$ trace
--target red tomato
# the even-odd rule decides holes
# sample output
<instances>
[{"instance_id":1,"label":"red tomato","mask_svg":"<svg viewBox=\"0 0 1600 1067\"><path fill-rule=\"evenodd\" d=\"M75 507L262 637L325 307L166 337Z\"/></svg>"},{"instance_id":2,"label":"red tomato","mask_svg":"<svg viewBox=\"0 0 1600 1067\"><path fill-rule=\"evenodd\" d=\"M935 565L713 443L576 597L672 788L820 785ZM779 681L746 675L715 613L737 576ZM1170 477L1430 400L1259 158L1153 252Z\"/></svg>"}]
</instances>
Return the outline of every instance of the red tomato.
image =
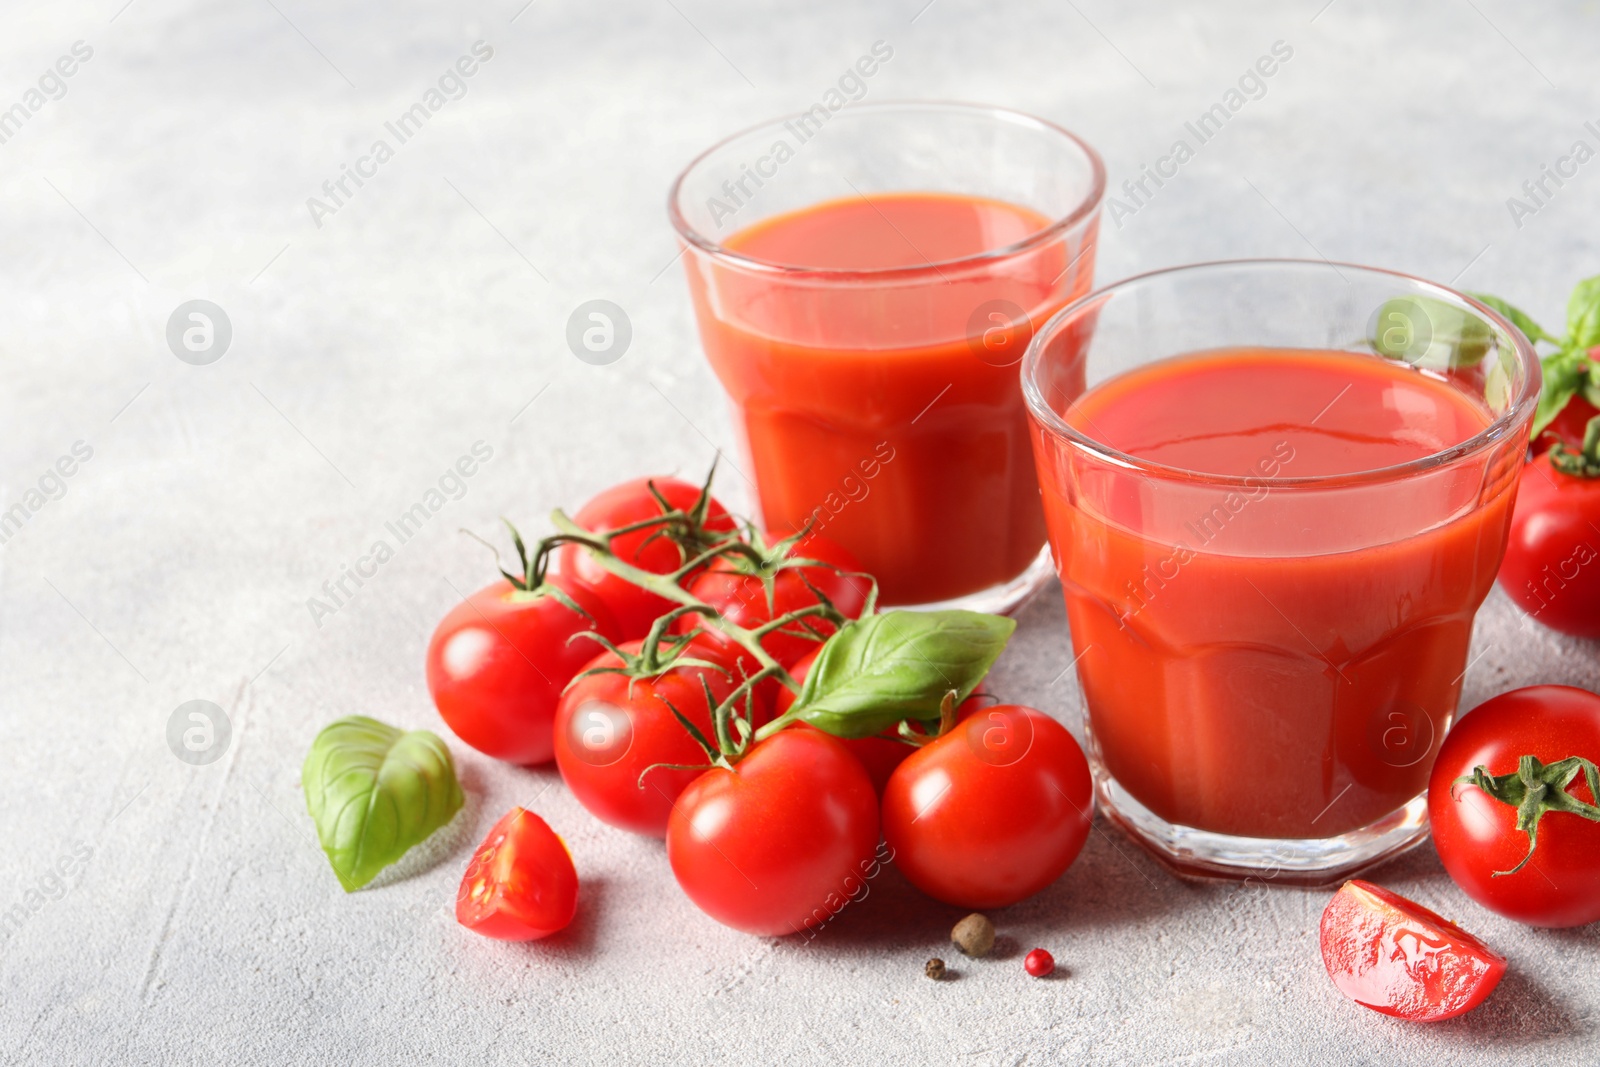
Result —
<instances>
[{"instance_id":1,"label":"red tomato","mask_svg":"<svg viewBox=\"0 0 1600 1067\"><path fill-rule=\"evenodd\" d=\"M883 831L899 868L914 885L939 901L974 909L1000 907L1025 899L1054 882L1077 857L1089 833L1092 810L1092 787L1089 767L1080 746L1060 723L1040 711L1017 705L999 705L980 711L941 738L916 751L892 773L882 800Z\"/></svg>"},{"instance_id":2,"label":"red tomato","mask_svg":"<svg viewBox=\"0 0 1600 1067\"><path fill-rule=\"evenodd\" d=\"M1475 937L1428 909L1373 884L1357 880L1346 882L1326 907L1320 923L1320 945L1325 966L1336 987L1351 1000L1379 1012L1411 1021L1432 1022L1452 1018L1475 1008L1494 990L1505 970L1507 961Z\"/></svg>"},{"instance_id":3,"label":"red tomato","mask_svg":"<svg viewBox=\"0 0 1600 1067\"><path fill-rule=\"evenodd\" d=\"M667 855L678 884L700 909L721 923L752 934L771 936L790 934L827 921L877 872L878 806L867 774L837 739L817 731L784 730L752 747L733 769L717 768L705 772L683 792L668 821Z\"/></svg>"},{"instance_id":4,"label":"red tomato","mask_svg":"<svg viewBox=\"0 0 1600 1067\"><path fill-rule=\"evenodd\" d=\"M462 741L490 756L520 764L539 764L553 757L552 726L558 700L564 687L594 655L598 645L586 638L568 639L591 628L614 641L620 639L606 604L584 584L561 577L547 577L547 582L560 588L591 617L580 616L555 597L517 590L504 579L474 593L444 616L431 638L426 661L427 682L440 715Z\"/></svg>"},{"instance_id":5,"label":"red tomato","mask_svg":"<svg viewBox=\"0 0 1600 1067\"><path fill-rule=\"evenodd\" d=\"M1581 477L1554 470L1548 453L1527 464L1522 474L1505 555L1498 581L1512 599L1538 621L1562 633L1585 638L1600 638L1600 477Z\"/></svg>"},{"instance_id":6,"label":"red tomato","mask_svg":"<svg viewBox=\"0 0 1600 1067\"><path fill-rule=\"evenodd\" d=\"M568 543L556 550L552 570L586 582L597 591L618 623L622 641L644 638L656 618L676 605L607 571L580 545ZM572 517L579 526L594 532L606 532L663 514L661 507L648 488L651 482L673 507L686 511L695 506L701 488L672 477L638 478L609 488L591 499ZM611 550L619 559L653 573L666 574L675 571L685 563L681 548L650 526L612 540ZM736 523L715 498L710 501L705 527L714 531L733 531Z\"/></svg>"},{"instance_id":7,"label":"red tomato","mask_svg":"<svg viewBox=\"0 0 1600 1067\"><path fill-rule=\"evenodd\" d=\"M1600 413L1597 409L1581 396L1573 396L1563 408L1532 443L1534 454L1542 454L1559 441L1574 449L1580 448L1583 442L1588 421ZM1600 348L1590 351L1590 361L1600 358Z\"/></svg>"},{"instance_id":8,"label":"red tomato","mask_svg":"<svg viewBox=\"0 0 1600 1067\"><path fill-rule=\"evenodd\" d=\"M807 582L822 592L845 617L859 618L871 586L852 554L832 541L813 535L798 542L787 554L792 558L814 559L833 566L791 568L780 571L773 582L772 603L768 603L765 585L759 577L738 573L732 563L718 562L692 580L688 587L692 594L716 608L727 620L752 630L776 617L818 603ZM782 632L774 632L761 641L764 648L786 668L820 647L818 641ZM805 619L823 635L832 634L834 627L823 620ZM698 623L686 617L679 627L684 632ZM725 643L727 639L711 630L711 638Z\"/></svg>"},{"instance_id":9,"label":"red tomato","mask_svg":"<svg viewBox=\"0 0 1600 1067\"><path fill-rule=\"evenodd\" d=\"M570 854L561 838L537 815L516 806L496 824L474 854L458 890L456 913L458 923L480 935L500 940L525 941L546 937L566 927L575 915L579 882Z\"/></svg>"},{"instance_id":10,"label":"red tomato","mask_svg":"<svg viewBox=\"0 0 1600 1067\"><path fill-rule=\"evenodd\" d=\"M681 792L704 771L661 768L647 771L653 764L707 764L708 757L673 714L669 704L692 721L708 739L714 738L711 712L702 683L709 687L712 700L719 703L739 684L739 667L721 647L699 639L691 644L685 655L717 664L722 670L692 666L676 667L652 678L634 679L612 673L584 675L571 685L562 696L555 719L555 757L565 783L589 812L611 826L664 838L671 809ZM621 658L605 651L584 668L621 666ZM643 643L635 641L622 646L623 651L636 655Z\"/></svg>"},{"instance_id":11,"label":"red tomato","mask_svg":"<svg viewBox=\"0 0 1600 1067\"><path fill-rule=\"evenodd\" d=\"M892 772L916 749L898 739L897 727L877 736L862 738L839 739L861 763L872 781L876 792L881 798ZM802 685L820 651L819 647L789 668L791 676ZM960 706L957 713L958 721L963 721L982 707L980 685ZM781 715L791 708L797 696L794 692L781 685L777 689L775 715ZM798 727L802 729L816 729L808 724L800 723Z\"/></svg>"},{"instance_id":12,"label":"red tomato","mask_svg":"<svg viewBox=\"0 0 1600 1067\"><path fill-rule=\"evenodd\" d=\"M1600 825L1572 812L1545 812L1537 824L1537 845L1528 864L1515 873L1496 877L1494 872L1513 870L1529 853L1528 835L1516 828L1517 810L1473 785L1455 782L1481 765L1494 777L1517 773L1521 757L1530 754L1546 765L1574 756L1600 762L1600 696L1572 687L1546 685L1523 688L1492 698L1461 719L1446 736L1431 773L1428 794L1433 837L1443 864L1458 886L1478 903L1508 918L1537 926L1570 927L1600 921ZM1566 790L1575 798L1591 804L1596 802L1581 774Z\"/></svg>"}]
</instances>

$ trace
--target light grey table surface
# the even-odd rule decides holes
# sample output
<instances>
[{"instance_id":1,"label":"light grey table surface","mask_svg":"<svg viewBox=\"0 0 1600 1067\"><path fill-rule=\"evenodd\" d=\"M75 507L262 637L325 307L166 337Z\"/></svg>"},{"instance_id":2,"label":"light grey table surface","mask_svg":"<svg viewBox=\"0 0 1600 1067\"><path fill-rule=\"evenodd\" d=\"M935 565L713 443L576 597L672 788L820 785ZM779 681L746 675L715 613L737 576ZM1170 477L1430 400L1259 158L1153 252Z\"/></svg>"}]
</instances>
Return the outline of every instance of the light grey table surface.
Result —
<instances>
[{"instance_id":1,"label":"light grey table surface","mask_svg":"<svg viewBox=\"0 0 1600 1067\"><path fill-rule=\"evenodd\" d=\"M927 902L891 871L814 941L752 939L703 918L672 883L660 844L606 828L583 813L552 770L514 770L451 741L469 798L455 824L373 889L346 896L317 848L300 792L299 763L320 725L351 712L442 731L420 670L432 624L490 572L459 526L490 533L502 513L538 530L548 510L645 471L699 473L731 434L715 383L702 361L663 203L669 181L697 151L736 128L814 103L875 40L893 47L867 98L948 98L1007 104L1066 124L1104 152L1114 188L1156 159L1277 40L1293 58L1148 204L1103 226L1099 279L1187 261L1252 255L1317 256L1383 265L1512 297L1554 325L1574 279L1594 271L1600 162L1591 162L1533 214L1514 221L1506 200L1591 132L1598 5L1445 0L1405 6L1372 0L1214 5L929 3L475 2L102 1L8 5L0 22L0 106L28 112L0 147L0 508L23 502L60 456L93 450L0 548L0 916L0 1061L19 1064L516 1063L1597 1063L1600 929L1540 933L1491 916L1457 892L1426 847L1380 870L1380 880L1467 923L1512 958L1504 986L1474 1015L1429 1029L1395 1023L1342 1000L1323 974L1314 931L1326 892L1180 884L1105 825L1070 872L1041 896L995 915L1017 947L1049 946L1067 973L1050 983L1026 979L1018 957L962 965L956 982L922 978L957 911ZM581 916L565 936L527 947L465 935L451 909L469 849L505 808L529 803L568 837L584 879ZM1497 591L1481 615L1465 702L1535 681L1600 686L1596 648L1530 629ZM1078 721L1058 590L1030 606L993 689ZM317 620L307 604L479 440L494 456L347 604ZM479 40L493 57L337 210L316 220L306 205ZM603 368L579 362L564 343L572 308L599 297L625 308L634 334L624 358ZM168 316L189 299L213 300L232 322L231 347L205 367L179 361L165 342ZM224 707L232 733L220 760L191 767L168 750L168 717L192 698ZM29 89L81 40L93 54L30 105Z\"/></svg>"}]
</instances>

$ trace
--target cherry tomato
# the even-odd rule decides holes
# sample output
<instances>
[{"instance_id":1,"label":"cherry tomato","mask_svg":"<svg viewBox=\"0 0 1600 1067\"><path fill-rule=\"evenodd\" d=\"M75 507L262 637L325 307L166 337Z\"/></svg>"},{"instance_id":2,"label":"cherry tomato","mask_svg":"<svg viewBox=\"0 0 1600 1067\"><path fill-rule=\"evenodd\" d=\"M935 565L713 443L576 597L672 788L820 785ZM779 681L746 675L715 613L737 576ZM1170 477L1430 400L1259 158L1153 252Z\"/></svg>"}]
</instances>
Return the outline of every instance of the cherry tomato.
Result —
<instances>
[{"instance_id":1,"label":"cherry tomato","mask_svg":"<svg viewBox=\"0 0 1600 1067\"><path fill-rule=\"evenodd\" d=\"M552 570L579 579L595 589L616 619L622 640L643 639L656 619L676 605L607 571L580 545L568 543L556 550ZM572 517L579 526L594 532L606 532L663 514L659 501L649 492L651 483L673 507L687 511L695 505L701 488L673 477L639 478L609 488L591 499ZM683 552L674 542L648 527L612 540L611 551L622 560L655 574L672 573L684 564ZM705 526L710 531L733 531L736 524L721 504L713 498L709 504Z\"/></svg>"},{"instance_id":2,"label":"cherry tomato","mask_svg":"<svg viewBox=\"0 0 1600 1067\"><path fill-rule=\"evenodd\" d=\"M554 733L556 761L566 784L589 812L606 823L633 832L665 837L670 810L678 797L704 770L647 769L656 764L706 765L709 758L673 714L669 704L693 722L708 739L713 737L712 715L702 683L709 688L712 700L719 703L738 685L740 667L721 646L696 639L683 654L715 664L721 669L692 666L675 667L653 677L635 679L612 673L583 675L565 691L557 710ZM604 652L584 668L619 667L623 661L612 652ZM625 653L638 654L642 642L631 642L621 647Z\"/></svg>"},{"instance_id":3,"label":"cherry tomato","mask_svg":"<svg viewBox=\"0 0 1600 1067\"><path fill-rule=\"evenodd\" d=\"M515 806L495 825L474 854L458 890L456 913L458 923L474 932L497 940L524 941L546 937L566 927L575 915L579 882L570 854L562 839L537 815Z\"/></svg>"},{"instance_id":4,"label":"cherry tomato","mask_svg":"<svg viewBox=\"0 0 1600 1067\"><path fill-rule=\"evenodd\" d=\"M881 803L884 835L899 868L914 885L939 901L975 909L1005 906L1037 893L1057 879L1077 857L1090 831L1092 788L1088 765L1080 746L1060 723L1040 711L1017 705L999 705L982 710L907 758L891 775Z\"/></svg>"},{"instance_id":5,"label":"cherry tomato","mask_svg":"<svg viewBox=\"0 0 1600 1067\"><path fill-rule=\"evenodd\" d=\"M1573 449L1579 449L1583 442L1588 421L1600 413L1600 409L1596 408L1581 396L1573 396L1555 417L1530 444L1536 455L1544 453L1558 441ZM1590 361L1600 359L1600 349L1592 349L1589 354Z\"/></svg>"},{"instance_id":6,"label":"cherry tomato","mask_svg":"<svg viewBox=\"0 0 1600 1067\"><path fill-rule=\"evenodd\" d=\"M876 793L881 797L893 770L916 750L912 746L900 740L896 728L874 737L839 739L851 753L860 761L873 783ZM981 685L962 703L957 712L958 721L963 721L983 707ZM797 682L803 684L820 650L820 646L788 669L791 675ZM788 711L796 699L796 693L779 684L776 693L775 714L780 715ZM798 729L816 729L808 724L800 723Z\"/></svg>"},{"instance_id":7,"label":"cherry tomato","mask_svg":"<svg viewBox=\"0 0 1600 1067\"><path fill-rule=\"evenodd\" d=\"M1499 582L1509 596L1536 620L1560 632L1583 638L1600 638L1600 477L1580 477L1553 469L1548 452L1527 464L1522 474Z\"/></svg>"},{"instance_id":8,"label":"cherry tomato","mask_svg":"<svg viewBox=\"0 0 1600 1067\"><path fill-rule=\"evenodd\" d=\"M787 554L792 558L814 559L833 566L791 568L780 571L773 581L772 602L769 606L765 586L759 577L738 572L733 563L716 562L689 583L689 592L717 609L726 619L751 630L782 614L818 603L807 582L822 592L845 617L859 618L871 586L854 557L840 545L814 534L798 542ZM763 639L762 647L786 668L820 647L818 641L783 632L774 632ZM816 619L803 619L825 637L836 629L829 623ZM699 624L693 618L680 620L680 632ZM712 631L708 636L724 643L727 639Z\"/></svg>"},{"instance_id":9,"label":"cherry tomato","mask_svg":"<svg viewBox=\"0 0 1600 1067\"><path fill-rule=\"evenodd\" d=\"M1538 926L1569 927L1600 921L1600 825L1572 812L1546 811L1537 822L1537 844L1527 864L1513 874L1494 875L1517 867L1529 853L1528 834L1516 828L1517 808L1490 796L1475 785L1456 782L1482 765L1493 777L1517 773L1522 756L1532 755L1545 765L1576 756L1600 762L1600 696L1572 687L1545 685L1518 689L1492 698L1462 718L1446 736L1431 773L1428 796L1434 842L1444 866L1459 887L1477 902L1507 918ZM1596 802L1581 773L1566 791L1590 805Z\"/></svg>"},{"instance_id":10,"label":"cherry tomato","mask_svg":"<svg viewBox=\"0 0 1600 1067\"><path fill-rule=\"evenodd\" d=\"M1351 1000L1381 1013L1412 1021L1431 1022L1452 1018L1475 1008L1493 991L1506 969L1506 960L1470 934L1430 910L1371 883L1355 880L1346 883L1327 905L1320 923L1320 945L1325 966L1336 987Z\"/></svg>"},{"instance_id":11,"label":"cherry tomato","mask_svg":"<svg viewBox=\"0 0 1600 1067\"><path fill-rule=\"evenodd\" d=\"M753 746L731 770L716 767L695 780L682 794L668 821L667 855L678 884L700 909L721 923L748 933L769 936L790 934L827 921L877 872L878 816L876 797L865 771L837 739L818 731L784 730Z\"/></svg>"},{"instance_id":12,"label":"cherry tomato","mask_svg":"<svg viewBox=\"0 0 1600 1067\"><path fill-rule=\"evenodd\" d=\"M504 580L479 590L449 612L434 631L426 656L427 682L440 715L462 741L488 755L521 765L547 762L553 755L552 725L560 692L600 647L593 641L573 636L591 629L614 641L620 639L609 611L598 595L580 582L553 575L546 583L559 587L590 616L586 619L552 595L520 591Z\"/></svg>"}]
</instances>

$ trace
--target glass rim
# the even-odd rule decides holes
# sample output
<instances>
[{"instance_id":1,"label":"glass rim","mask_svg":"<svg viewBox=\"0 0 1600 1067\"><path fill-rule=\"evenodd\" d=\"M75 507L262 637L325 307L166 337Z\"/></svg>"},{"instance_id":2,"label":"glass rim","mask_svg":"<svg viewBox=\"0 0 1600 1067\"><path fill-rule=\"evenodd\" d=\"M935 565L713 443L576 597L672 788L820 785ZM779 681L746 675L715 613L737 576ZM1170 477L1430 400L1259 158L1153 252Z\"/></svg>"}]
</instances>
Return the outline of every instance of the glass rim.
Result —
<instances>
[{"instance_id":1,"label":"glass rim","mask_svg":"<svg viewBox=\"0 0 1600 1067\"><path fill-rule=\"evenodd\" d=\"M1248 258L1208 261L1163 268L1134 275L1090 292L1059 310L1036 331L1023 358L1021 368L1022 389L1030 415L1043 429L1118 467L1165 479L1251 489L1334 488L1387 482L1422 473L1479 453L1502 441L1517 423L1531 420L1542 385L1542 367L1533 343L1502 314L1462 292L1400 271L1329 260L1286 258ZM1217 270L1223 268L1298 270L1304 268L1344 270L1388 277L1417 288L1410 295L1428 295L1474 312L1509 337L1526 376L1519 393L1489 425L1471 437L1448 448L1399 464L1340 474L1283 477L1213 474L1162 463L1130 455L1071 426L1045 402L1038 380L1045 346L1065 327L1125 290L1168 276Z\"/></svg>"},{"instance_id":2,"label":"glass rim","mask_svg":"<svg viewBox=\"0 0 1600 1067\"><path fill-rule=\"evenodd\" d=\"M693 158L672 183L668 197L668 216L677 234L685 244L719 260L753 272L841 280L914 278L1009 258L1044 245L1098 214L1106 193L1106 169L1098 152L1082 138L1053 122L1007 107L950 101L892 100L846 106L835 114L857 116L863 113L917 112L967 114L1027 127L1064 139L1087 159L1091 176L1090 189L1071 211L1018 241L984 252L910 266L857 269L794 266L769 261L735 252L690 224L680 207L684 185L696 169L721 150L745 137L807 115L809 111L791 112L742 129L719 140Z\"/></svg>"}]
</instances>

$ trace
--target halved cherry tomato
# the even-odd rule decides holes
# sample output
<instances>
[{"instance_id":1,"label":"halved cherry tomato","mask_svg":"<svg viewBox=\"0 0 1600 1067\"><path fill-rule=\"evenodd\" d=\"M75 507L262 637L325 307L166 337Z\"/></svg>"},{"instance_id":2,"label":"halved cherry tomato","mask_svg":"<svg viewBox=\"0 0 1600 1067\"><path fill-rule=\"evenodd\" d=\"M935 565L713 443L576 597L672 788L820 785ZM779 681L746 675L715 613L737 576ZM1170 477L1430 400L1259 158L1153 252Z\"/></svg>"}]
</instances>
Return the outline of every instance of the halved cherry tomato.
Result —
<instances>
[{"instance_id":1,"label":"halved cherry tomato","mask_svg":"<svg viewBox=\"0 0 1600 1067\"><path fill-rule=\"evenodd\" d=\"M1025 899L1054 882L1078 856L1089 833L1093 807L1091 773L1081 748L1063 725L1041 711L1017 705L999 705L981 710L937 740L914 752L892 773L882 799L883 832L899 868L914 885L936 899L970 909L1000 907Z\"/></svg>"},{"instance_id":2,"label":"halved cherry tomato","mask_svg":"<svg viewBox=\"0 0 1600 1067\"><path fill-rule=\"evenodd\" d=\"M552 594L520 591L504 579L474 593L444 616L431 638L426 659L427 682L440 715L462 741L490 756L520 764L538 764L553 756L552 725L560 692L598 649L597 643L574 635L591 630L618 641L617 627L601 597L580 582L559 576L547 576L546 582L563 590L589 617L573 611Z\"/></svg>"},{"instance_id":3,"label":"halved cherry tomato","mask_svg":"<svg viewBox=\"0 0 1600 1067\"><path fill-rule=\"evenodd\" d=\"M631 678L615 673L586 674L575 681L562 696L554 724L555 757L564 781L584 807L603 822L633 832L665 837L670 812L680 793L705 770L675 770L655 764L706 765L709 759L674 715L672 707L693 722L709 740L713 735L710 700L721 703L742 678L740 663L723 647L698 638L685 649L684 656L712 663L715 667L681 666L648 678ZM621 667L623 661L615 653L603 652L584 669ZM643 643L630 642L620 647L626 654L637 655ZM758 713L756 727L768 718Z\"/></svg>"},{"instance_id":4,"label":"halved cherry tomato","mask_svg":"<svg viewBox=\"0 0 1600 1067\"><path fill-rule=\"evenodd\" d=\"M580 544L567 543L555 552L552 570L588 583L605 601L617 623L623 641L644 638L655 620L676 605L603 569ZM586 503L572 518L580 527L595 532L606 532L663 514L660 503L650 491L651 482L673 508L689 511L696 503L702 489L674 477L638 478L606 489ZM673 573L686 562L680 547L653 528L647 527L612 540L611 551L623 561L655 574ZM733 531L736 524L721 504L713 498L709 504L705 526L710 531Z\"/></svg>"},{"instance_id":5,"label":"halved cherry tomato","mask_svg":"<svg viewBox=\"0 0 1600 1067\"><path fill-rule=\"evenodd\" d=\"M1325 966L1336 987L1354 1002L1382 1013L1411 1021L1432 1022L1452 1018L1475 1008L1492 992L1504 973L1507 961L1474 936L1430 910L1371 883L1355 880L1346 883L1327 905L1320 923L1320 945Z\"/></svg>"},{"instance_id":6,"label":"halved cherry tomato","mask_svg":"<svg viewBox=\"0 0 1600 1067\"><path fill-rule=\"evenodd\" d=\"M515 806L495 825L474 854L457 892L456 915L459 923L474 932L497 940L524 941L546 937L566 927L575 915L579 881L569 852L561 838L537 815Z\"/></svg>"},{"instance_id":7,"label":"halved cherry tomato","mask_svg":"<svg viewBox=\"0 0 1600 1067\"><path fill-rule=\"evenodd\" d=\"M1496 696L1463 717L1446 736L1430 776L1428 795L1433 838L1442 863L1457 885L1479 904L1516 921L1546 927L1572 927L1600 921L1600 824L1573 812L1547 811L1537 821L1537 845L1530 854L1529 835L1516 827L1517 807L1490 796L1476 785L1457 782L1482 766L1490 776L1517 775L1522 757L1531 755L1546 766L1575 756L1600 763L1600 696L1574 687L1547 685L1522 688ZM1566 788L1571 797L1588 804L1597 802L1581 773Z\"/></svg>"},{"instance_id":8,"label":"halved cherry tomato","mask_svg":"<svg viewBox=\"0 0 1600 1067\"><path fill-rule=\"evenodd\" d=\"M790 558L813 559L830 566L799 567L780 570L773 580L771 604L762 578L739 572L736 562L716 562L689 583L690 593L716 608L726 619L751 630L785 613L819 603L807 583L816 588L847 618L859 618L870 589L870 581L860 573L860 564L844 547L814 534L800 541L787 553ZM761 645L785 668L819 648L820 641L778 630L764 637ZM834 632L832 624L816 619L805 619L822 638ZM679 622L682 632L699 623L687 617ZM719 633L707 631L712 640L727 642Z\"/></svg>"},{"instance_id":9,"label":"halved cherry tomato","mask_svg":"<svg viewBox=\"0 0 1600 1067\"><path fill-rule=\"evenodd\" d=\"M916 750L913 746L898 739L897 728L872 737L839 739L862 764L880 798L894 769ZM957 710L957 721L964 721L984 707L980 685ZM789 668L790 675L798 682L803 684L820 651L820 647ZM775 711L778 716L788 711L796 699L794 692L781 685L777 687ZM816 729L808 724L798 723L800 729Z\"/></svg>"},{"instance_id":10,"label":"halved cherry tomato","mask_svg":"<svg viewBox=\"0 0 1600 1067\"><path fill-rule=\"evenodd\" d=\"M878 805L865 771L837 739L821 732L786 729L753 746L732 769L715 768L698 777L682 794L668 821L667 856L680 887L701 910L723 924L755 935L786 935L828 921L877 871Z\"/></svg>"}]
</instances>

